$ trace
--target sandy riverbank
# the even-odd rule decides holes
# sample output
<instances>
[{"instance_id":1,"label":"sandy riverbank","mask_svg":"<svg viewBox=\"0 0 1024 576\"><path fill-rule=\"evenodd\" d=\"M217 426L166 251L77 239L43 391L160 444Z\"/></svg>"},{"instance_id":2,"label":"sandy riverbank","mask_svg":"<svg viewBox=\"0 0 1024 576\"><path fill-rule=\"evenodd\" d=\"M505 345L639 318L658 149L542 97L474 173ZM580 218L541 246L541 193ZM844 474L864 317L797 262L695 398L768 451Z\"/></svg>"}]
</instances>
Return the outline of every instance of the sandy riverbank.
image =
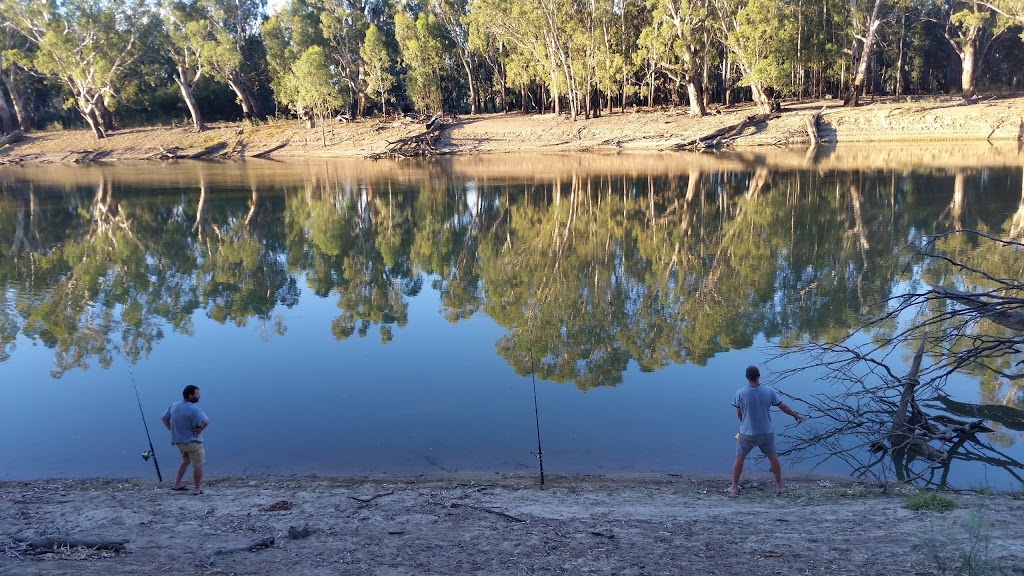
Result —
<instances>
[{"instance_id":1,"label":"sandy riverbank","mask_svg":"<svg viewBox=\"0 0 1024 576\"><path fill-rule=\"evenodd\" d=\"M86 130L29 133L27 140L0 149L0 164L22 164L69 162L85 160L119 161L157 158L164 151L173 150L186 156L218 143L235 157L248 157L283 143L288 144L272 154L274 158L340 158L365 157L383 150L389 143L423 130L423 125L407 119L371 119L349 123L333 122L324 136L319 129L311 130L295 120L273 120L258 126L222 122L197 135L188 126L117 129L105 140L97 140ZM819 130L824 138L841 146L869 143L887 143L905 151L914 151L911 142L950 143L1018 142L1024 130L1024 97L983 99L969 106L955 98L934 98L867 104L855 109L844 108L836 100L789 102L779 116L742 130L729 144L734 148L795 146L806 147L810 141L805 126L808 115L821 111ZM719 109L705 118L692 118L684 109L628 110L593 119L573 121L564 116L547 115L495 114L460 117L445 129L441 147L448 154L486 154L518 152L564 153L586 151L609 152L672 151L699 137L741 122L756 112L748 104Z\"/></svg>"},{"instance_id":2,"label":"sandy riverbank","mask_svg":"<svg viewBox=\"0 0 1024 576\"><path fill-rule=\"evenodd\" d=\"M542 490L535 476L493 475L381 479L306 477L211 478L202 495L174 492L152 480L57 480L0 483L0 533L3 537L0 573L23 575L88 574L237 574L510 575L539 574L795 574L818 575L959 574L963 556L972 545L986 540L987 548L973 550L974 559L986 559L1001 574L1024 574L1024 502L1017 494L953 494L959 509L945 513L908 510L904 505L916 489L899 485L880 486L804 476L792 478L786 495L775 496L767 477L751 477L738 498L724 495L725 478L679 475L550 477ZM22 542L37 535L127 540L121 553L71 548L37 556ZM308 526L312 534L300 539L289 538L289 528ZM273 545L252 552L243 548L273 536Z\"/></svg>"}]
</instances>

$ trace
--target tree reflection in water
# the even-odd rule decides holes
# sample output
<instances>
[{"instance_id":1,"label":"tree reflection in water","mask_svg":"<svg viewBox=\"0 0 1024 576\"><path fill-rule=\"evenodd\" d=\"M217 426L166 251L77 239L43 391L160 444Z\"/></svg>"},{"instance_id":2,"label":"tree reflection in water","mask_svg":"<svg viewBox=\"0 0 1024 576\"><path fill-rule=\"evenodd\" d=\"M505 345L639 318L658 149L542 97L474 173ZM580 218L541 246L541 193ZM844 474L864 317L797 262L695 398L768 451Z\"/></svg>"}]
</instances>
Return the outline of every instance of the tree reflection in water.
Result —
<instances>
[{"instance_id":1,"label":"tree reflection in water","mask_svg":"<svg viewBox=\"0 0 1024 576\"><path fill-rule=\"evenodd\" d=\"M719 352L749 348L760 335L784 348L843 341L869 317L885 318L873 325L874 338L900 343L888 299L923 283L937 285L959 273L938 258L915 261L903 248L925 233L942 233L958 224L1001 235L1019 234L1022 209L1018 169L975 169L900 171L771 169L766 164L714 163L702 160L607 170L576 167L571 161L526 177L447 163L298 165L263 174L251 165L182 164L144 172L103 167L69 170L0 172L0 241L11 248L0 266L4 303L0 326L4 359L11 357L18 334L54 349L53 376L121 356L134 363L149 354L168 330L192 335L194 312L241 327L256 321L264 338L287 333L282 311L298 304L304 283L311 297L335 299L339 310L330 327L335 340L375 335L386 344L409 322L409 302L428 284L440 296L440 314L452 323L484 314L506 330L495 349L518 373L588 389L619 384L631 362L648 372L673 364L705 364ZM1003 376L991 379L966 364L949 368L979 378L985 400L1018 411L1024 403L1012 377L1018 359L1010 354L995 359ZM927 358L977 343L947 341ZM917 402L938 401L941 385L926 383L919 390L935 391Z\"/></svg>"}]
</instances>

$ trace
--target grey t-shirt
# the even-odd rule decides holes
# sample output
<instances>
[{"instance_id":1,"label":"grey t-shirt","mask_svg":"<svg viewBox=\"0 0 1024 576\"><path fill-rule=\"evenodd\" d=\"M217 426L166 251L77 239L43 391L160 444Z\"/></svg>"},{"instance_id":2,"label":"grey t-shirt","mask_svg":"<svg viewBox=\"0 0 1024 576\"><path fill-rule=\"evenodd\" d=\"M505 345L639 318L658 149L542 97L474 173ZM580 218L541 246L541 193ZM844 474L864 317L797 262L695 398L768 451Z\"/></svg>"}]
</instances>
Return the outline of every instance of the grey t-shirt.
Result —
<instances>
[{"instance_id":1,"label":"grey t-shirt","mask_svg":"<svg viewBox=\"0 0 1024 576\"><path fill-rule=\"evenodd\" d=\"M739 433L745 435L770 434L774 431L770 415L771 407L781 404L781 399L776 391L770 386L760 385L753 387L748 385L737 390L734 401L733 406L740 408L743 416Z\"/></svg>"},{"instance_id":2,"label":"grey t-shirt","mask_svg":"<svg viewBox=\"0 0 1024 576\"><path fill-rule=\"evenodd\" d=\"M160 418L169 418L171 425L171 444L190 442L203 442L202 435L193 436L192 429L209 420L202 409L192 402L178 401L171 405Z\"/></svg>"}]
</instances>

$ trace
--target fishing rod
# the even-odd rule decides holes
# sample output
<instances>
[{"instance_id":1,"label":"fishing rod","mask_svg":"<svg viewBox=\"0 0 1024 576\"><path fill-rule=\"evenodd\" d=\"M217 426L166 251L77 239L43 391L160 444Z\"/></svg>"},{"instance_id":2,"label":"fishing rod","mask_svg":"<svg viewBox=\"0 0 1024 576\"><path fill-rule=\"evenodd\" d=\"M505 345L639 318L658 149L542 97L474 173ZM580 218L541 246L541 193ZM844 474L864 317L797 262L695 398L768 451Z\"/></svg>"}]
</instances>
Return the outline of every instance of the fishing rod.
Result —
<instances>
[{"instance_id":1,"label":"fishing rod","mask_svg":"<svg viewBox=\"0 0 1024 576\"><path fill-rule=\"evenodd\" d=\"M128 367L139 408L143 423L145 428L147 439L149 443L149 451L143 452L142 454L142 458L147 461L152 457L159 482L162 482L162 477L158 463L150 434L136 384L133 372L129 363Z\"/></svg>"},{"instance_id":2,"label":"fishing rod","mask_svg":"<svg viewBox=\"0 0 1024 576\"><path fill-rule=\"evenodd\" d=\"M544 487L544 478L543 455L541 443L541 435L540 431L538 403L536 389L535 367L533 347L533 331L531 325L530 332L530 348L531 374L533 389L533 397L535 412L535 423L536 427L538 448L536 454L539 460L540 480L541 487Z\"/></svg>"}]
</instances>

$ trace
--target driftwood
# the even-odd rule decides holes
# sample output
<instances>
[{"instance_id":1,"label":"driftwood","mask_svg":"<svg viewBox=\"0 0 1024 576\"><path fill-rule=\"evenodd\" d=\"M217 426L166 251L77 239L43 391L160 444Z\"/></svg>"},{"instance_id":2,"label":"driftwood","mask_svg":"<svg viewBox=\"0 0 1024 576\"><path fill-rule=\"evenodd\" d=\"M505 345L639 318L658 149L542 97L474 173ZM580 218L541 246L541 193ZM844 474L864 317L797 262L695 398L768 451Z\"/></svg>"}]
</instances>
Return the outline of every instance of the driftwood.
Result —
<instances>
[{"instance_id":1,"label":"driftwood","mask_svg":"<svg viewBox=\"0 0 1024 576\"><path fill-rule=\"evenodd\" d=\"M285 147L289 144L289 140L272 147L256 153L251 155L252 158L262 158L267 156L276 151L281 149Z\"/></svg>"},{"instance_id":2,"label":"driftwood","mask_svg":"<svg viewBox=\"0 0 1024 576\"><path fill-rule=\"evenodd\" d=\"M426 129L422 132L389 143L383 151L369 156L370 159L399 158L436 155L438 151L435 146L441 136L442 130L446 126L439 115L434 115L426 124Z\"/></svg>"},{"instance_id":3,"label":"driftwood","mask_svg":"<svg viewBox=\"0 0 1024 576\"><path fill-rule=\"evenodd\" d=\"M26 139L26 137L23 132L19 131L14 131L0 138L0 147L19 142Z\"/></svg>"},{"instance_id":4,"label":"driftwood","mask_svg":"<svg viewBox=\"0 0 1024 576\"><path fill-rule=\"evenodd\" d=\"M707 134L674 146L674 149L694 149L717 148L728 146L748 128L780 116L776 113L771 114L761 114L749 116L741 122L715 130Z\"/></svg>"},{"instance_id":5,"label":"driftwood","mask_svg":"<svg viewBox=\"0 0 1024 576\"><path fill-rule=\"evenodd\" d=\"M355 496L350 496L348 497L359 502L365 503L369 503L378 498L394 494L394 491L388 491L390 492L379 493L367 498L363 498Z\"/></svg>"},{"instance_id":6,"label":"driftwood","mask_svg":"<svg viewBox=\"0 0 1024 576\"><path fill-rule=\"evenodd\" d=\"M207 157L222 151L227 147L227 143L223 141L217 143L185 157L189 159L197 159Z\"/></svg>"},{"instance_id":7,"label":"driftwood","mask_svg":"<svg viewBox=\"0 0 1024 576\"><path fill-rule=\"evenodd\" d=\"M105 158L111 154L111 150L100 150L98 151L89 149L91 150L76 151L72 151L71 154L79 154L81 155L72 162L76 163L82 163L97 162Z\"/></svg>"},{"instance_id":8,"label":"driftwood","mask_svg":"<svg viewBox=\"0 0 1024 576\"><path fill-rule=\"evenodd\" d=\"M806 127L812 146L820 143L821 139L818 133L817 125L821 115L825 109L823 106L822 110L811 115L806 118Z\"/></svg>"},{"instance_id":9,"label":"driftwood","mask_svg":"<svg viewBox=\"0 0 1024 576\"><path fill-rule=\"evenodd\" d=\"M183 157L180 153L182 149L180 147L176 146L166 149L159 145L157 145L160 151L149 156L147 159L151 159L156 158L162 160L175 160Z\"/></svg>"},{"instance_id":10,"label":"driftwood","mask_svg":"<svg viewBox=\"0 0 1024 576\"><path fill-rule=\"evenodd\" d=\"M207 557L206 566L212 565L218 555L224 555L242 552L256 551L268 548L274 546L275 542L274 536L268 536L263 538L259 539L248 545L244 546L217 549L210 552Z\"/></svg>"},{"instance_id":11,"label":"driftwood","mask_svg":"<svg viewBox=\"0 0 1024 576\"><path fill-rule=\"evenodd\" d=\"M82 547L96 550L123 551L129 539L82 538L59 536L44 536L31 539L25 542L29 553L41 554L62 548L75 548Z\"/></svg>"},{"instance_id":12,"label":"driftwood","mask_svg":"<svg viewBox=\"0 0 1024 576\"><path fill-rule=\"evenodd\" d=\"M511 515L504 512L484 507L476 506L467 504L463 504L455 502L451 502L446 504L447 507L452 508L468 508L496 515L514 523L528 523L528 521Z\"/></svg>"}]
</instances>

